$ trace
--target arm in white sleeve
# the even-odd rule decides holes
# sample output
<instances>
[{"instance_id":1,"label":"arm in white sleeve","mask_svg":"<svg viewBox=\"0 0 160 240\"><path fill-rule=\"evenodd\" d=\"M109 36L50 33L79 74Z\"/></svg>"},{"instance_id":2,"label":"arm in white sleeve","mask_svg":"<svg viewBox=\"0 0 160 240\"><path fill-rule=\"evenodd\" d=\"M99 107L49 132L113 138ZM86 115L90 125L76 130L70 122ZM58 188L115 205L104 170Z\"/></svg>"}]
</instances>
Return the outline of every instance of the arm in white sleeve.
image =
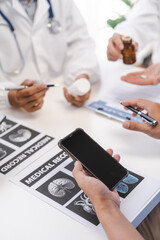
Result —
<instances>
[{"instance_id":1,"label":"arm in white sleeve","mask_svg":"<svg viewBox=\"0 0 160 240\"><path fill-rule=\"evenodd\" d=\"M160 5L159 0L139 0L134 6L132 10L130 11L126 21L123 22L116 27L116 32L121 34L123 35L127 35L131 36L134 40L138 42L140 50L141 49L147 44L158 40L159 31L160 17Z\"/></svg>"},{"instance_id":2,"label":"arm in white sleeve","mask_svg":"<svg viewBox=\"0 0 160 240\"><path fill-rule=\"evenodd\" d=\"M8 95L8 91L5 91L4 88L7 87L13 87L16 85L12 82L8 81L2 82L4 81L0 81L0 109L11 107L10 103L9 102Z\"/></svg>"},{"instance_id":3,"label":"arm in white sleeve","mask_svg":"<svg viewBox=\"0 0 160 240\"><path fill-rule=\"evenodd\" d=\"M95 82L100 79L99 78L99 69L97 59L94 52L95 52L95 47L94 43L90 37L88 33L86 25L80 13L72 1L73 0L67 0L66 11L66 24L67 46L68 46L65 67L65 77L66 83L71 84L74 80L75 82L76 77L82 74L86 74L89 76L91 83Z\"/></svg>"}]
</instances>

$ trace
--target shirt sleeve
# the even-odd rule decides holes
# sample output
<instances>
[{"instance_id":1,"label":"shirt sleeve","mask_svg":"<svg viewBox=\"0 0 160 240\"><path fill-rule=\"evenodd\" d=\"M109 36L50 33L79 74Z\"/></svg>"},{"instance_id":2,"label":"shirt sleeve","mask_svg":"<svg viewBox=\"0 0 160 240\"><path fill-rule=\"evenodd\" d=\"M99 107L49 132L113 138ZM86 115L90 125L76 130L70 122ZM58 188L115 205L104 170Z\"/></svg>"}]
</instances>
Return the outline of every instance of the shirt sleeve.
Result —
<instances>
[{"instance_id":1,"label":"shirt sleeve","mask_svg":"<svg viewBox=\"0 0 160 240\"><path fill-rule=\"evenodd\" d=\"M134 40L138 42L139 46L139 49L141 49L149 43L153 41L157 41L159 36L158 37L159 32L160 16L159 1L157 0L139 0L134 6L132 10L130 11L126 21L123 22L116 27L116 32L121 34L123 35L127 35L131 36Z\"/></svg>"},{"instance_id":2,"label":"shirt sleeve","mask_svg":"<svg viewBox=\"0 0 160 240\"><path fill-rule=\"evenodd\" d=\"M4 81L6 82L0 81L0 109L11 107L11 106L9 102L8 95L8 91L5 91L5 87L14 87L15 85L15 84L9 81Z\"/></svg>"},{"instance_id":3,"label":"shirt sleeve","mask_svg":"<svg viewBox=\"0 0 160 240\"><path fill-rule=\"evenodd\" d=\"M88 33L86 25L79 11L72 1L73 0L67 0L66 9L66 25L67 47L67 52L65 64L65 71L64 69L65 77L65 82L69 84L71 84L74 80L75 82L76 77L82 74L88 74L90 79L91 83L93 83L99 80L99 68L97 60L95 53L95 45L93 41L90 37Z\"/></svg>"}]
</instances>

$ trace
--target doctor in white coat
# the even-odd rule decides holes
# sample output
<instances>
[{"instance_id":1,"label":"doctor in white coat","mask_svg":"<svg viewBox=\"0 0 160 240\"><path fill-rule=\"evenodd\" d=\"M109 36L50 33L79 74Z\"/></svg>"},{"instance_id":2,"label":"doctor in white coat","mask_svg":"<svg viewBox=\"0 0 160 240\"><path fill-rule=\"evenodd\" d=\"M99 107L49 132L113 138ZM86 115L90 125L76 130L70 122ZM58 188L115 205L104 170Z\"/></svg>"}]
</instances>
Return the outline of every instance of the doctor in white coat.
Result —
<instances>
[{"instance_id":1,"label":"doctor in white coat","mask_svg":"<svg viewBox=\"0 0 160 240\"><path fill-rule=\"evenodd\" d=\"M94 53L94 44L88 34L86 26L82 17L72 0L0 0L0 88L0 107L21 107L29 112L33 112L41 108L43 104L45 94L48 89L46 87L46 82L53 79L58 76L63 74L66 84L70 85L79 78L85 78L92 82L98 81L98 67L96 57ZM64 93L67 100L75 105L80 106L89 98L90 91L82 97L74 97L69 94L65 88ZM31 86L22 90L14 90L7 92L2 89L5 87L13 87L21 84ZM35 79L39 84L35 86Z\"/></svg>"},{"instance_id":2,"label":"doctor in white coat","mask_svg":"<svg viewBox=\"0 0 160 240\"><path fill-rule=\"evenodd\" d=\"M153 41L157 43L155 47L152 59L153 63L156 63L160 61L160 1L158 0L138 0L136 4L134 6L127 18L127 20L118 25L116 29L115 28L116 33L110 38L107 50L107 55L109 60L114 61L115 61L122 58L121 50L123 49L122 35L124 35L131 36L134 41L134 43L139 49L139 50L144 48L147 44L153 42Z\"/></svg>"}]
</instances>

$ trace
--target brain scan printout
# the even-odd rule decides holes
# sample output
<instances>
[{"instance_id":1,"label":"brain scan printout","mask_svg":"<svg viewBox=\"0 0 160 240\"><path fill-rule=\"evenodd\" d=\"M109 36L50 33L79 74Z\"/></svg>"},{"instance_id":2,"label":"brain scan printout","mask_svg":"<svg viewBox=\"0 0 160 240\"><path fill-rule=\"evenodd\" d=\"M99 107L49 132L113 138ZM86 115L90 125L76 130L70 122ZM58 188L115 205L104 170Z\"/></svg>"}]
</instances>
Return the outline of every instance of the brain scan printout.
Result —
<instances>
[{"instance_id":1,"label":"brain scan printout","mask_svg":"<svg viewBox=\"0 0 160 240\"><path fill-rule=\"evenodd\" d=\"M59 172L56 174L46 182L42 185L36 189L37 191L53 200L62 205L63 205L69 201L71 199L80 191L81 191L76 182L74 178L63 172Z\"/></svg>"},{"instance_id":2,"label":"brain scan printout","mask_svg":"<svg viewBox=\"0 0 160 240\"><path fill-rule=\"evenodd\" d=\"M63 197L65 196L68 191L69 193L71 189L72 190L75 186L74 182L66 178L58 178L60 179L53 180L48 186L48 190L50 193L51 194L56 197Z\"/></svg>"},{"instance_id":3,"label":"brain scan printout","mask_svg":"<svg viewBox=\"0 0 160 240\"><path fill-rule=\"evenodd\" d=\"M1 161L13 152L15 151L9 147L4 145L5 144L0 143L0 161Z\"/></svg>"},{"instance_id":4,"label":"brain scan printout","mask_svg":"<svg viewBox=\"0 0 160 240\"><path fill-rule=\"evenodd\" d=\"M34 130L21 125L19 126L2 137L2 139L6 140L6 141L11 143L19 147L23 146L23 145L31 140L39 134L40 134L40 133Z\"/></svg>"},{"instance_id":5,"label":"brain scan printout","mask_svg":"<svg viewBox=\"0 0 160 240\"><path fill-rule=\"evenodd\" d=\"M144 179L143 177L139 175L132 172L129 172L128 176L121 181L116 188L117 191L120 196L120 197L125 198L126 198L131 191Z\"/></svg>"},{"instance_id":6,"label":"brain scan printout","mask_svg":"<svg viewBox=\"0 0 160 240\"><path fill-rule=\"evenodd\" d=\"M9 134L9 139L13 142L22 142L26 141L31 138L32 134L30 133L32 132L26 129L21 129L17 131L18 132L10 135Z\"/></svg>"},{"instance_id":7,"label":"brain scan printout","mask_svg":"<svg viewBox=\"0 0 160 240\"><path fill-rule=\"evenodd\" d=\"M83 218L96 226L100 224L98 218L97 218L95 210L89 198L83 193L81 193L78 197L71 202L66 208L70 210Z\"/></svg>"},{"instance_id":8,"label":"brain scan printout","mask_svg":"<svg viewBox=\"0 0 160 240\"><path fill-rule=\"evenodd\" d=\"M16 123L6 118L0 125L0 135L11 129L12 127L16 125Z\"/></svg>"}]
</instances>

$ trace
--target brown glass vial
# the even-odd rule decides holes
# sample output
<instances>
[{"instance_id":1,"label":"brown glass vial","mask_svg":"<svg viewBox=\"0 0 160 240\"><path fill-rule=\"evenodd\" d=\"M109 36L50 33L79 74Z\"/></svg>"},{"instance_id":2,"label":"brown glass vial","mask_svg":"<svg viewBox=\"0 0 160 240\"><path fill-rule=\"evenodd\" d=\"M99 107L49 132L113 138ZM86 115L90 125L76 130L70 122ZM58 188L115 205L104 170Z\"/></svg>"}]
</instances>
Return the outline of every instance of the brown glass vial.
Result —
<instances>
[{"instance_id":1,"label":"brown glass vial","mask_svg":"<svg viewBox=\"0 0 160 240\"><path fill-rule=\"evenodd\" d=\"M132 39L128 36L124 36L123 38L122 36L122 40L124 45L124 49L122 51L123 59L123 63L126 64L134 64L136 61L135 47L132 43Z\"/></svg>"}]
</instances>

